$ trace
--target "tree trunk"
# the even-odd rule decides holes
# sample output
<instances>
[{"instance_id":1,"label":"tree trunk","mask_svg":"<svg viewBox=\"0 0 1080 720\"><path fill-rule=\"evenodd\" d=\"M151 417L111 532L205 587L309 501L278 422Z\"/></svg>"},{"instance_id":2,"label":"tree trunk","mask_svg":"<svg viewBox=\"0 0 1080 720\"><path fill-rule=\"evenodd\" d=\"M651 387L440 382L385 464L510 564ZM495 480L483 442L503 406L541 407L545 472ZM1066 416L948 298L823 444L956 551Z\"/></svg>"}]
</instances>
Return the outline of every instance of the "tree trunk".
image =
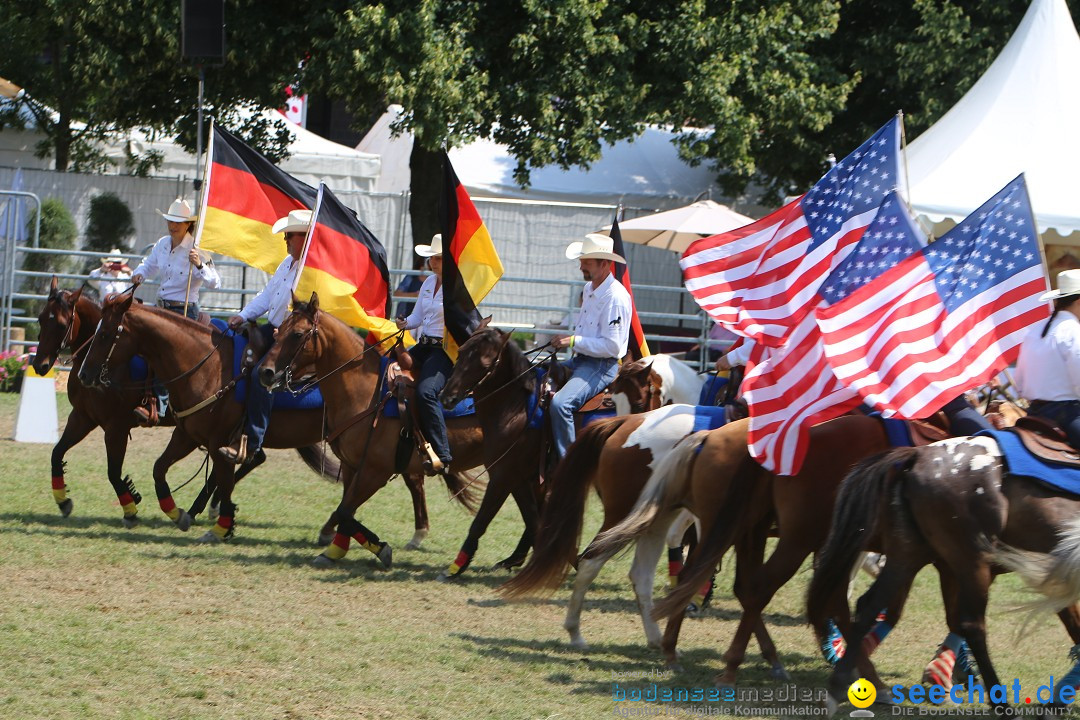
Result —
<instances>
[{"instance_id":1,"label":"tree trunk","mask_svg":"<svg viewBox=\"0 0 1080 720\"><path fill-rule=\"evenodd\" d=\"M442 191L443 179L442 152L424 149L419 142L414 141L410 159L410 168L411 174L409 211L412 224L413 246L430 243L432 236L441 231L439 223L438 209ZM413 253L413 267L418 270L425 260Z\"/></svg>"}]
</instances>

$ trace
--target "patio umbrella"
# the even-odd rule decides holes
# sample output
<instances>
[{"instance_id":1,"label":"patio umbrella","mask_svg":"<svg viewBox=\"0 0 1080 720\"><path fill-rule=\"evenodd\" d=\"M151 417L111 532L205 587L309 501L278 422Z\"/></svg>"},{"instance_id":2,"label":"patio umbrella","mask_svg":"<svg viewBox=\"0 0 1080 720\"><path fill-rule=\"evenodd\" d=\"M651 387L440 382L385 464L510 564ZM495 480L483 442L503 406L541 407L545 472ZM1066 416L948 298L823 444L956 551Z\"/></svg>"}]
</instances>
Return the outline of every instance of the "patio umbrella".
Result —
<instances>
[{"instance_id":1,"label":"patio umbrella","mask_svg":"<svg viewBox=\"0 0 1080 720\"><path fill-rule=\"evenodd\" d=\"M619 222L623 241L670 250L681 254L690 244L698 239L741 227L754 222L754 219L738 213L723 205L710 200L703 200L684 207ZM602 234L610 234L610 225L599 231Z\"/></svg>"}]
</instances>

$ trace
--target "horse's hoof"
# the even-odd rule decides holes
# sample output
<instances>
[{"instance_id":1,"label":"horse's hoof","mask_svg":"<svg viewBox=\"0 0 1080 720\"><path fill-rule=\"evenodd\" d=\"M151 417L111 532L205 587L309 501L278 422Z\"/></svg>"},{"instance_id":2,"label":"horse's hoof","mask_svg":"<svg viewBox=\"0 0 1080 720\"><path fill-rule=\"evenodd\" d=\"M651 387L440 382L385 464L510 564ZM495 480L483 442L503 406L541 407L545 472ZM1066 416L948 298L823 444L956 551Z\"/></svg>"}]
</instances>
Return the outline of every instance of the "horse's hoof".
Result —
<instances>
[{"instance_id":1,"label":"horse's hoof","mask_svg":"<svg viewBox=\"0 0 1080 720\"><path fill-rule=\"evenodd\" d=\"M215 524L219 516L219 507L211 505L207 512L207 516L209 524Z\"/></svg>"},{"instance_id":2,"label":"horse's hoof","mask_svg":"<svg viewBox=\"0 0 1080 720\"><path fill-rule=\"evenodd\" d=\"M684 668L678 660L670 661L665 663L666 668L674 672L679 673L683 672Z\"/></svg>"},{"instance_id":3,"label":"horse's hoof","mask_svg":"<svg viewBox=\"0 0 1080 720\"><path fill-rule=\"evenodd\" d=\"M685 613L686 617L696 618L702 616L703 610L695 603L690 603L687 607Z\"/></svg>"},{"instance_id":4,"label":"horse's hoof","mask_svg":"<svg viewBox=\"0 0 1080 720\"><path fill-rule=\"evenodd\" d=\"M511 570L524 564L524 558L519 558L509 557L494 564L491 569L494 570L498 570L502 569Z\"/></svg>"},{"instance_id":5,"label":"horse's hoof","mask_svg":"<svg viewBox=\"0 0 1080 720\"><path fill-rule=\"evenodd\" d=\"M409 542L404 547L405 550L415 550L420 548L423 541L428 534L428 529L417 529Z\"/></svg>"},{"instance_id":6,"label":"horse's hoof","mask_svg":"<svg viewBox=\"0 0 1080 720\"><path fill-rule=\"evenodd\" d=\"M208 531L199 538L199 542L206 544L219 544L224 542L220 537L211 531Z\"/></svg>"},{"instance_id":7,"label":"horse's hoof","mask_svg":"<svg viewBox=\"0 0 1080 720\"><path fill-rule=\"evenodd\" d=\"M783 682L791 682L791 677L784 667L778 665L772 667L770 671L770 677L775 680Z\"/></svg>"},{"instance_id":8,"label":"horse's hoof","mask_svg":"<svg viewBox=\"0 0 1080 720\"><path fill-rule=\"evenodd\" d=\"M62 517L66 517L70 516L73 510L73 502L69 497L62 502L58 504L58 508L62 515Z\"/></svg>"},{"instance_id":9,"label":"horse's hoof","mask_svg":"<svg viewBox=\"0 0 1080 720\"><path fill-rule=\"evenodd\" d=\"M320 554L312 560L312 565L317 568L329 568L334 566L337 562L324 554Z\"/></svg>"},{"instance_id":10,"label":"horse's hoof","mask_svg":"<svg viewBox=\"0 0 1080 720\"><path fill-rule=\"evenodd\" d=\"M320 547L325 547L330 545L334 538L335 533L330 533L328 534L320 534L317 538L316 544Z\"/></svg>"},{"instance_id":11,"label":"horse's hoof","mask_svg":"<svg viewBox=\"0 0 1080 720\"><path fill-rule=\"evenodd\" d=\"M122 519L122 523L126 529L132 529L136 527L140 524L140 518L136 515L125 515Z\"/></svg>"},{"instance_id":12,"label":"horse's hoof","mask_svg":"<svg viewBox=\"0 0 1080 720\"><path fill-rule=\"evenodd\" d=\"M588 644L581 635L576 637L572 637L570 641L570 645L576 650L583 651L587 651L589 648Z\"/></svg>"},{"instance_id":13,"label":"horse's hoof","mask_svg":"<svg viewBox=\"0 0 1080 720\"><path fill-rule=\"evenodd\" d=\"M451 574L448 570L444 570L436 578L437 582L443 583L450 582L457 579L461 575L461 570L457 573Z\"/></svg>"},{"instance_id":14,"label":"horse's hoof","mask_svg":"<svg viewBox=\"0 0 1080 720\"><path fill-rule=\"evenodd\" d=\"M383 544L376 556L385 569L390 569L392 566L392 549L389 543L383 543Z\"/></svg>"},{"instance_id":15,"label":"horse's hoof","mask_svg":"<svg viewBox=\"0 0 1080 720\"><path fill-rule=\"evenodd\" d=\"M193 520L190 514L185 510L181 509L180 514L175 522L178 528L183 532L187 532L191 527Z\"/></svg>"}]
</instances>

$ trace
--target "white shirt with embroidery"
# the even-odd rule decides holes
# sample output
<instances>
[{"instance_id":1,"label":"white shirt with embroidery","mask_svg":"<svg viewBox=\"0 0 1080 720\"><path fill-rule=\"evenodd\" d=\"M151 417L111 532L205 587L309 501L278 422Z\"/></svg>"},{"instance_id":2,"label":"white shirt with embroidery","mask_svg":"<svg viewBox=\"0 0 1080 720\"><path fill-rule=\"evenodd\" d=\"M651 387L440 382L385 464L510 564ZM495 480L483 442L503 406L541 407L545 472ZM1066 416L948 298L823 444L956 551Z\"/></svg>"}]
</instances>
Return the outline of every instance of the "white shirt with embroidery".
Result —
<instances>
[{"instance_id":1,"label":"white shirt with embroidery","mask_svg":"<svg viewBox=\"0 0 1080 720\"><path fill-rule=\"evenodd\" d=\"M430 275L425 280L418 292L414 308L406 319L406 329L411 331L420 328L419 337L442 337L444 333L443 290L441 283L436 291L435 286L439 279L434 275Z\"/></svg>"},{"instance_id":2,"label":"white shirt with embroidery","mask_svg":"<svg viewBox=\"0 0 1080 720\"><path fill-rule=\"evenodd\" d=\"M1068 310L1062 310L1054 318L1049 331L1045 337L1040 336L1046 322L1039 322L1031 329L1022 342L1014 379L1019 390L1025 399L1049 401L1080 400L1080 320Z\"/></svg>"},{"instance_id":3,"label":"white shirt with embroidery","mask_svg":"<svg viewBox=\"0 0 1080 720\"><path fill-rule=\"evenodd\" d=\"M269 323L275 327L279 327L289 313L294 283L299 264L294 262L291 255L286 255L279 265L263 290L238 313L247 321L253 321L266 313Z\"/></svg>"},{"instance_id":4,"label":"white shirt with embroidery","mask_svg":"<svg viewBox=\"0 0 1080 720\"><path fill-rule=\"evenodd\" d=\"M98 292L99 296L102 300L110 294L123 292L131 286L131 280L132 274L128 271L120 271L115 274L101 267L92 270L89 274L89 284L95 288Z\"/></svg>"},{"instance_id":5,"label":"white shirt with embroidery","mask_svg":"<svg viewBox=\"0 0 1080 720\"><path fill-rule=\"evenodd\" d=\"M587 282L582 293L582 305L574 333L573 352L597 358L622 358L627 352L631 318L631 298L624 286L611 273L595 290L591 282Z\"/></svg>"},{"instance_id":6,"label":"white shirt with embroidery","mask_svg":"<svg viewBox=\"0 0 1080 720\"><path fill-rule=\"evenodd\" d=\"M164 236L156 243L150 253L134 271L133 275L142 275L145 280L159 279L160 283L158 294L159 299L174 302L197 302L200 289L204 286L210 290L219 287L220 277L208 255L200 250L203 266L201 270L189 262L188 255L195 242L190 232L174 250L170 236ZM188 272L191 272L190 295L188 285Z\"/></svg>"}]
</instances>

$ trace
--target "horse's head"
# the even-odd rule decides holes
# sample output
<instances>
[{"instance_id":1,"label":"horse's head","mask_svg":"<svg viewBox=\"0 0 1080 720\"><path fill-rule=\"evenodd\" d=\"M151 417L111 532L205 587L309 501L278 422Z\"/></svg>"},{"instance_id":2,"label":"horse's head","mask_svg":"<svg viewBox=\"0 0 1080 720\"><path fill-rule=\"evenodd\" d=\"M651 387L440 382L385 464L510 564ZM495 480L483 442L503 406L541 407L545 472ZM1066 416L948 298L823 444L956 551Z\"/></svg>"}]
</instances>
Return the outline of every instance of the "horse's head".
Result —
<instances>
[{"instance_id":1,"label":"horse's head","mask_svg":"<svg viewBox=\"0 0 1080 720\"><path fill-rule=\"evenodd\" d=\"M104 302L102 309L102 316L96 332L91 341L78 375L79 380L86 387L108 387L111 383L109 376L110 368L119 366L128 361L136 354L135 341L130 332L126 332L124 320L134 300L133 293L121 293L108 296Z\"/></svg>"},{"instance_id":2,"label":"horse's head","mask_svg":"<svg viewBox=\"0 0 1080 720\"><path fill-rule=\"evenodd\" d=\"M318 293L312 292L310 300L305 304L293 293L293 310L276 330L274 344L266 354L256 370L258 380L271 391L286 387L295 373L314 364L317 357L317 341L320 313Z\"/></svg>"},{"instance_id":3,"label":"horse's head","mask_svg":"<svg viewBox=\"0 0 1080 720\"><path fill-rule=\"evenodd\" d=\"M510 334L488 326L491 318L484 319L464 344L459 347L459 353L453 371L440 395L443 406L450 409L460 402L469 392L477 390L482 384L494 375L510 342Z\"/></svg>"},{"instance_id":4,"label":"horse's head","mask_svg":"<svg viewBox=\"0 0 1080 720\"><path fill-rule=\"evenodd\" d=\"M660 407L662 400L662 378L654 371L651 358L644 358L622 365L615 379L609 386L618 415L646 412Z\"/></svg>"},{"instance_id":5,"label":"horse's head","mask_svg":"<svg viewBox=\"0 0 1080 720\"><path fill-rule=\"evenodd\" d=\"M80 329L76 306L83 290L67 291L59 290L56 276L52 276L49 293L44 306L38 317L39 330L38 348L32 362L35 371L42 375L49 371L57 359L61 350L66 346L70 346L78 336Z\"/></svg>"}]
</instances>

